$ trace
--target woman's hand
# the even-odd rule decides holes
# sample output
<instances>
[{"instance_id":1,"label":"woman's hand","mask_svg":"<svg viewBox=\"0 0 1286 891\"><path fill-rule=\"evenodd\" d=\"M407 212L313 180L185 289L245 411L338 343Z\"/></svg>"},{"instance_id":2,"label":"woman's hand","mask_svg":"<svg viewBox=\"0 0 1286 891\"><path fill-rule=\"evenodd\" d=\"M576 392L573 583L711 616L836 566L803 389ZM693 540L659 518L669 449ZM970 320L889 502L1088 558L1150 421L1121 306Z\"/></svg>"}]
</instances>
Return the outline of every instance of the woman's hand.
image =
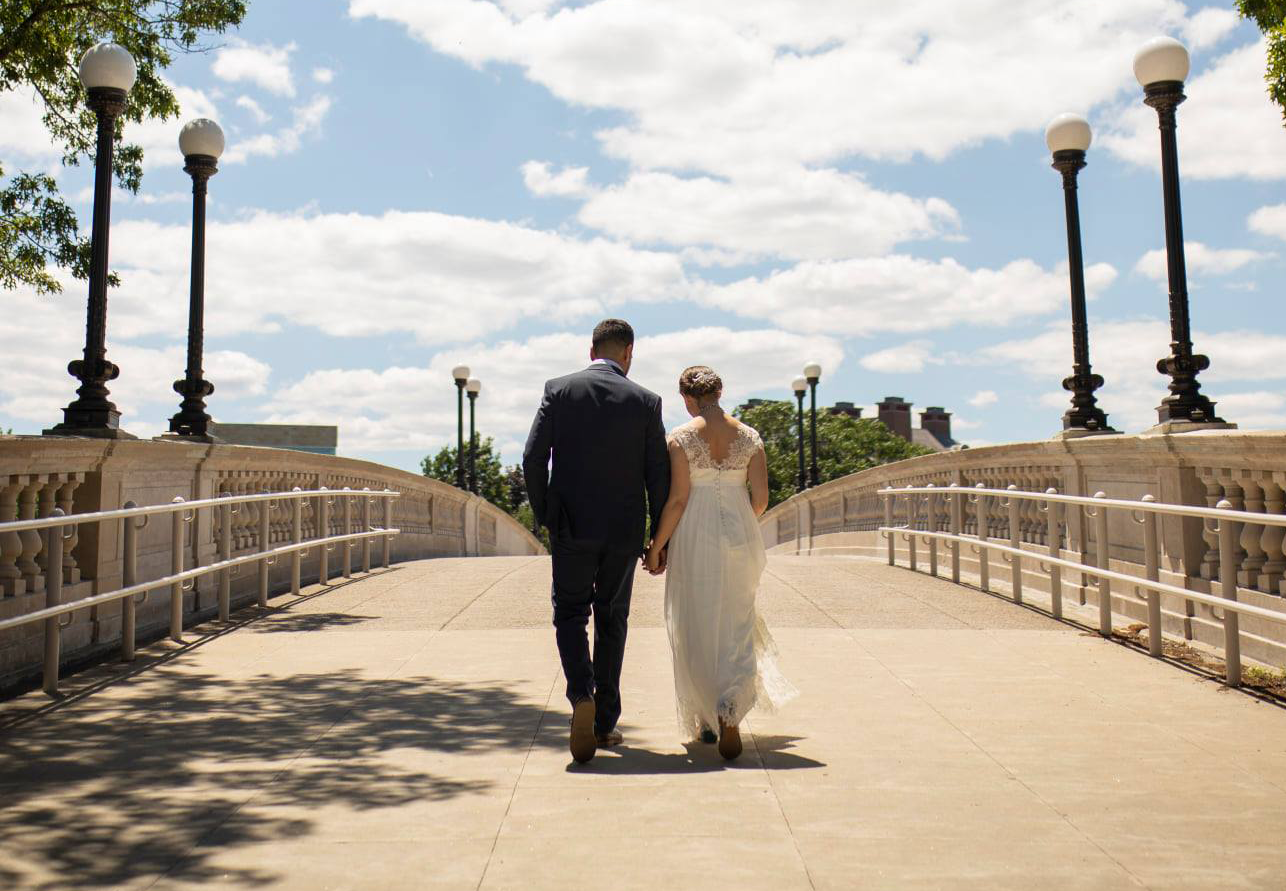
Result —
<instances>
[{"instance_id":1,"label":"woman's hand","mask_svg":"<svg viewBox=\"0 0 1286 891\"><path fill-rule=\"evenodd\" d=\"M659 548L653 543L648 549L644 557L644 567L647 572L652 575L659 575L664 571L665 565L665 548Z\"/></svg>"}]
</instances>

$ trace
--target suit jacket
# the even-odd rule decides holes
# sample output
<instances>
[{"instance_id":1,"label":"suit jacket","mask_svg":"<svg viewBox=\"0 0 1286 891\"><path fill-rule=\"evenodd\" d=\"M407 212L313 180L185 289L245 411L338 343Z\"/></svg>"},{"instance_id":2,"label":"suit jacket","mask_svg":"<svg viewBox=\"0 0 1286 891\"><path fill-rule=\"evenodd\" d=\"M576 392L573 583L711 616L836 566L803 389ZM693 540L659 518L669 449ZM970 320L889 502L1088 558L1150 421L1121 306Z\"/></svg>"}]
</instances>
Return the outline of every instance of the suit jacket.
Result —
<instances>
[{"instance_id":1,"label":"suit jacket","mask_svg":"<svg viewBox=\"0 0 1286 891\"><path fill-rule=\"evenodd\" d=\"M567 538L606 545L612 549L639 551L644 545L646 511L655 529L669 492L670 476L660 397L635 383L611 365L597 362L585 370L548 381L524 450L523 467L529 499L536 517L550 530L551 538Z\"/></svg>"}]
</instances>

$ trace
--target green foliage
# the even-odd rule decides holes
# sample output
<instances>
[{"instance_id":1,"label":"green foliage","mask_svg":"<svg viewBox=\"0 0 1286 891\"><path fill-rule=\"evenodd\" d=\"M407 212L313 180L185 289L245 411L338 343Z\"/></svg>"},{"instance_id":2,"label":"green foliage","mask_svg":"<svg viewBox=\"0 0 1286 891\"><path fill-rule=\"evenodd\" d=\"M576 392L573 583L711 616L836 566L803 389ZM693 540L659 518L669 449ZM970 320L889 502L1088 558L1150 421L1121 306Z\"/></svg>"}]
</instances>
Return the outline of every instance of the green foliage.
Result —
<instances>
[{"instance_id":1,"label":"green foliage","mask_svg":"<svg viewBox=\"0 0 1286 891\"><path fill-rule=\"evenodd\" d=\"M494 439L479 437L477 467L479 494L494 505L512 516L528 530L533 530L533 511L527 499L524 475L520 464L504 469L494 447ZM422 459L422 471L425 476L455 485L458 449L454 446L445 446L435 455ZM549 543L546 531L542 527L534 532L548 549ZM465 454L467 459L468 451L466 446Z\"/></svg>"},{"instance_id":2,"label":"green foliage","mask_svg":"<svg viewBox=\"0 0 1286 891\"><path fill-rule=\"evenodd\" d=\"M137 63L138 77L116 131L115 175L120 187L136 194L141 184L143 149L122 139L127 124L154 118L169 119L179 115L178 100L160 76L175 52L204 52L203 37L240 24L247 8L244 0L11 0L0 5L0 93L25 85L33 89L44 107L43 121L53 145L62 152L64 165L75 166L84 158L92 164L96 135L95 116L85 107L85 91L78 78L78 61L85 50L102 40L111 40L127 48ZM0 178L0 287L10 289L25 283L40 293L60 292L62 286L48 271L49 264L67 267L79 278L88 277L88 243L80 238L75 212L62 198L52 177L18 171L6 182Z\"/></svg>"},{"instance_id":3,"label":"green foliage","mask_svg":"<svg viewBox=\"0 0 1286 891\"><path fill-rule=\"evenodd\" d=\"M1237 8L1242 17L1253 20L1267 37L1267 67L1265 75L1269 96L1282 110L1284 120L1286 120L1286 0L1237 0Z\"/></svg>"},{"instance_id":4,"label":"green foliage","mask_svg":"<svg viewBox=\"0 0 1286 891\"><path fill-rule=\"evenodd\" d=\"M818 464L820 480L824 482L887 463L932 453L930 449L904 441L878 420L853 418L845 415L819 411L817 419ZM788 402L767 402L736 412L739 419L757 430L764 442L769 474L770 506L775 505L795 494L798 476L798 456L796 407ZM805 412L805 442L808 447L808 416ZM806 463L810 456L806 450Z\"/></svg>"}]
</instances>

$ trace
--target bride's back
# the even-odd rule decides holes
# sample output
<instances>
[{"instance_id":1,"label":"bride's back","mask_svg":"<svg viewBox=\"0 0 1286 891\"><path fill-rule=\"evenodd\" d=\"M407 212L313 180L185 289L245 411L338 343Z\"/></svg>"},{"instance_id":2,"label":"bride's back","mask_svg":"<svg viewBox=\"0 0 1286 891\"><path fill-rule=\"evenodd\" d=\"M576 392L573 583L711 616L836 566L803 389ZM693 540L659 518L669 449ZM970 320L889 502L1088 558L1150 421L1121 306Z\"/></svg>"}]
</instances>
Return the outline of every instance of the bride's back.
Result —
<instances>
[{"instance_id":1,"label":"bride's back","mask_svg":"<svg viewBox=\"0 0 1286 891\"><path fill-rule=\"evenodd\" d=\"M744 434L745 426L724 412L720 411L716 414L712 413L699 415L690 422L690 426L706 446L713 461L718 464L725 462L732 452L735 445Z\"/></svg>"}]
</instances>

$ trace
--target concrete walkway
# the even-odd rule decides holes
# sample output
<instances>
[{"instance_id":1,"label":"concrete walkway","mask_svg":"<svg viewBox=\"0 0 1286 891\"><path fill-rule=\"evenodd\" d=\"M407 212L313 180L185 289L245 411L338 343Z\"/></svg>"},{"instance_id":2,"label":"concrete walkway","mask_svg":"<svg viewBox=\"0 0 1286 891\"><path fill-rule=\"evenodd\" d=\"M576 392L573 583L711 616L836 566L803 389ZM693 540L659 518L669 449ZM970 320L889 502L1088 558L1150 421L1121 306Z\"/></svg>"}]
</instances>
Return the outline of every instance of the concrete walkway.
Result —
<instances>
[{"instance_id":1,"label":"concrete walkway","mask_svg":"<svg viewBox=\"0 0 1286 891\"><path fill-rule=\"evenodd\" d=\"M781 646L783 666L805 695L778 715L751 717L744 758L728 767L709 746L685 745L677 736L659 582L644 576L637 587L625 678L625 746L574 767L566 751L566 708L549 620L546 559L442 560L402 565L344 585L273 600L275 610L233 626L197 628L184 646L153 645L133 667L105 666L68 679L61 703L35 693L0 705L0 888L546 889L1036 889L1286 889L1286 711L990 596L871 562L783 557L772 560L760 602Z\"/></svg>"}]
</instances>

